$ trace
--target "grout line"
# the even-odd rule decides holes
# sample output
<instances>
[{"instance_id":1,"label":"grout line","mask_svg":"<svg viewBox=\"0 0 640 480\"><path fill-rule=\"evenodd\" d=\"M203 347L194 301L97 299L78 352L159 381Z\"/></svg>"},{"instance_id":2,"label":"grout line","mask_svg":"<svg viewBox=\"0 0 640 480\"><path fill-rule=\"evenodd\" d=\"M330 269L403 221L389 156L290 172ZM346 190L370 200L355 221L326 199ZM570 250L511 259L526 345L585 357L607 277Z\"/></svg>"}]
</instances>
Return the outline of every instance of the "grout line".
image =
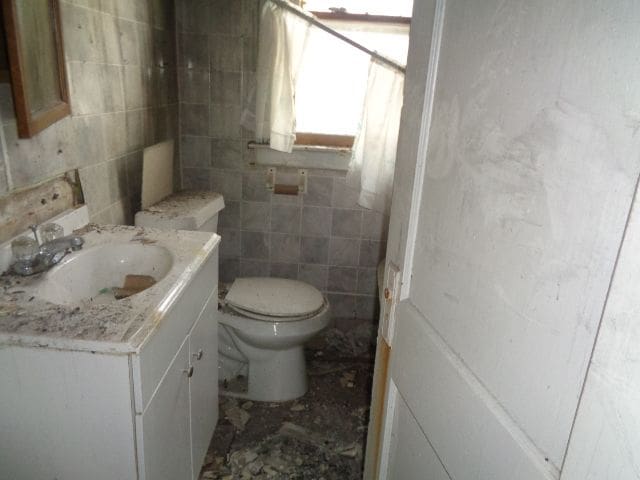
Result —
<instances>
[{"instance_id":1,"label":"grout line","mask_svg":"<svg viewBox=\"0 0 640 480\"><path fill-rule=\"evenodd\" d=\"M124 113L143 113L150 110L167 107L176 106L179 104L177 103L171 103L169 104L160 104L156 106L142 107L138 107L129 109L121 110L106 111L106 112L73 114L67 118L75 119L76 118L82 118L99 117L109 115ZM11 118L1 122L3 126L15 125L17 122L16 118Z\"/></svg>"},{"instance_id":2,"label":"grout line","mask_svg":"<svg viewBox=\"0 0 640 480\"><path fill-rule=\"evenodd\" d=\"M168 103L166 104L160 104L152 106L147 106L139 107L128 109L121 109L102 112L92 113L74 113L70 118L84 118L96 116L101 116L113 114L124 113L134 113L139 112L143 113L150 110L175 106L179 106L179 103ZM8 121L4 124L16 123L15 119Z\"/></svg>"},{"instance_id":3,"label":"grout line","mask_svg":"<svg viewBox=\"0 0 640 480\"><path fill-rule=\"evenodd\" d=\"M81 9L112 17L115 19L127 21L139 25L145 25L150 27L154 29L165 31L166 30L155 26L151 21L147 22L141 20L128 18L120 16L114 13L104 11L84 5L73 3L66 0L62 0L61 4L62 3L72 7Z\"/></svg>"},{"instance_id":4,"label":"grout line","mask_svg":"<svg viewBox=\"0 0 640 480\"><path fill-rule=\"evenodd\" d=\"M181 79L179 63L181 44L179 41L178 24L178 19L180 14L178 10L178 2L181 0L174 0L173 4L174 16L174 40L176 67L176 78L175 78L177 106L176 133L176 143L178 154L178 177L177 182L181 191L184 189L184 177L183 172L184 168L183 161L183 152L181 147L182 129L182 124L181 120L182 116L181 95L182 90L181 85ZM210 173L209 178L209 188L212 189L212 178ZM211 150L209 144L209 153L211 156ZM209 164L211 164L211 158L209 158Z\"/></svg>"},{"instance_id":5,"label":"grout line","mask_svg":"<svg viewBox=\"0 0 640 480\"><path fill-rule=\"evenodd\" d=\"M167 71L169 70L178 72L177 71L181 68L176 66L173 68L167 65L163 66L156 65L154 61L147 64L139 63L115 63L103 62L92 60L85 60L71 59L67 57L64 61L68 64L90 65L94 65L116 67L122 68L125 67L138 67L142 70L147 70L150 68Z\"/></svg>"}]
</instances>

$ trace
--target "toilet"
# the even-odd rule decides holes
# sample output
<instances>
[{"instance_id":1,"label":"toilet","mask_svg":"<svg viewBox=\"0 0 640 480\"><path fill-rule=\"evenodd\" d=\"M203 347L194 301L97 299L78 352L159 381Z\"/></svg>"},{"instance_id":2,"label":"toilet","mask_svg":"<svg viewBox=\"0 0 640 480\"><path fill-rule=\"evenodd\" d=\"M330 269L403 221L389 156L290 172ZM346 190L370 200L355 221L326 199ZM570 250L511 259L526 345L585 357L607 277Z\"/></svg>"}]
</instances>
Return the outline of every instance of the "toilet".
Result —
<instances>
[{"instance_id":1,"label":"toilet","mask_svg":"<svg viewBox=\"0 0 640 480\"><path fill-rule=\"evenodd\" d=\"M325 297L314 287L303 282L287 279L266 277L236 278L222 300L218 340L219 344L219 375L223 382L221 392L233 396L261 401L286 401L302 396L307 390L306 366L303 345L329 324L329 304ZM246 388L235 389L233 380L239 378L247 378Z\"/></svg>"},{"instance_id":2,"label":"toilet","mask_svg":"<svg viewBox=\"0 0 640 480\"><path fill-rule=\"evenodd\" d=\"M329 325L329 301L314 287L301 281L267 277L236 278L229 286L220 286L220 304L218 332L218 369L221 394L250 400L275 402L291 400L304 395L307 390L306 366L303 347L306 342ZM192 230L216 232L218 215L224 206L223 196L212 192L179 192L135 214L135 225L150 228Z\"/></svg>"}]
</instances>

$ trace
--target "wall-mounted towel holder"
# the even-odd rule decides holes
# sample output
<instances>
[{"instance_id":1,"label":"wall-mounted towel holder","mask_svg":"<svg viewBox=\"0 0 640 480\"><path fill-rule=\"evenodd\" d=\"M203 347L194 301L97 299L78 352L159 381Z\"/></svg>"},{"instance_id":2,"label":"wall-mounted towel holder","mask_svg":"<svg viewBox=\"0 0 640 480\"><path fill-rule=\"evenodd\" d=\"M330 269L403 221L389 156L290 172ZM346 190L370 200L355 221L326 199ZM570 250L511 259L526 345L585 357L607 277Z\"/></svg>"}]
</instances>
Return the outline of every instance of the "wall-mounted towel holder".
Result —
<instances>
[{"instance_id":1,"label":"wall-mounted towel holder","mask_svg":"<svg viewBox=\"0 0 640 480\"><path fill-rule=\"evenodd\" d=\"M293 184L281 184L277 182L277 170L274 166L267 169L266 188L276 194L293 195L305 194L307 190L307 169L299 169L297 173L297 182Z\"/></svg>"}]
</instances>

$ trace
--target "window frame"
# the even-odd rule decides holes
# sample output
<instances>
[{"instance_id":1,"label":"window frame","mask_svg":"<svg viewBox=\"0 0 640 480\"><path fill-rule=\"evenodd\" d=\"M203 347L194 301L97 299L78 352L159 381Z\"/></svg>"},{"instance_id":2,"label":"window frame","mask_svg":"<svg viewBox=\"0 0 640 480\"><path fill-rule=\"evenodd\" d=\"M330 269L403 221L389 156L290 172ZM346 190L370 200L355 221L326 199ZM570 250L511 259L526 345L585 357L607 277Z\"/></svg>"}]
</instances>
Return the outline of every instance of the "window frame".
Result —
<instances>
[{"instance_id":1,"label":"window frame","mask_svg":"<svg viewBox=\"0 0 640 480\"><path fill-rule=\"evenodd\" d=\"M341 149L352 149L356 136L350 135L327 134L308 132L296 132L296 136L295 145L300 146L308 146L323 147Z\"/></svg>"}]
</instances>

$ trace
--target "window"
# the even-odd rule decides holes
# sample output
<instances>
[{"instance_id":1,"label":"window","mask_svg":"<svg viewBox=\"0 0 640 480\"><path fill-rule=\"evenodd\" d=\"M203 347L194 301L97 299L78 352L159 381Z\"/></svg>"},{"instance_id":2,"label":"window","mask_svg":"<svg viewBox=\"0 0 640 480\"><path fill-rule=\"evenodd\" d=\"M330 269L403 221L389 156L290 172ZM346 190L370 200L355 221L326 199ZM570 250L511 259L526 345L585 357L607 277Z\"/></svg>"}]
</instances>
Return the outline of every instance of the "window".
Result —
<instances>
[{"instance_id":1,"label":"window","mask_svg":"<svg viewBox=\"0 0 640 480\"><path fill-rule=\"evenodd\" d=\"M311 28L299 73L296 89L296 114L297 144L350 148L360 122L370 59L369 55L349 45L337 38L317 28ZM330 10L336 3L325 0L307 0L305 8L314 12L323 23L349 38L401 64L405 64L408 46L409 29L408 18L411 13L411 2L404 1L394 2L371 0L367 3L367 11L357 10L364 3L360 0L342 0L338 10Z\"/></svg>"}]
</instances>

